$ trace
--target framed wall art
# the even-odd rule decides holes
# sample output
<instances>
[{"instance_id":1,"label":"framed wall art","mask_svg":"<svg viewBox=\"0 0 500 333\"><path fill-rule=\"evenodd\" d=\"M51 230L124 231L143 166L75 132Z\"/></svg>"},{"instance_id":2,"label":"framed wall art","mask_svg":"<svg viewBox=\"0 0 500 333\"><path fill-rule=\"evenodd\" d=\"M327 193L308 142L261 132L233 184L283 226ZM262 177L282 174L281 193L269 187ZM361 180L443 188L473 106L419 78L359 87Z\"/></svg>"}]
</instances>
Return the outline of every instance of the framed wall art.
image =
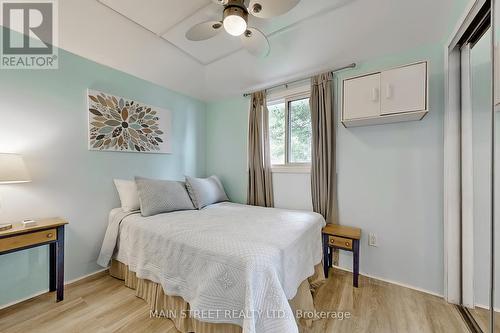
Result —
<instances>
[{"instance_id":1,"label":"framed wall art","mask_svg":"<svg viewBox=\"0 0 500 333\"><path fill-rule=\"evenodd\" d=\"M88 91L89 150L150 153L171 153L171 111L141 103L135 100L117 96L90 89Z\"/></svg>"}]
</instances>

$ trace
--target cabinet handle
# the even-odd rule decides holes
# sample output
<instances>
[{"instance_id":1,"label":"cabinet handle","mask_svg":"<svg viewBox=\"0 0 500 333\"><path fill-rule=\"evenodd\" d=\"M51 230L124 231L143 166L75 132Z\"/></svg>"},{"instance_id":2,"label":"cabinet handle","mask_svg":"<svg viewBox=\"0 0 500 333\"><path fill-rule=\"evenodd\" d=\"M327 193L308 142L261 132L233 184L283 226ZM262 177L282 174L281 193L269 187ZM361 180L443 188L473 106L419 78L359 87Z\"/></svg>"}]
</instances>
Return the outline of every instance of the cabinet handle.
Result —
<instances>
[{"instance_id":1,"label":"cabinet handle","mask_svg":"<svg viewBox=\"0 0 500 333\"><path fill-rule=\"evenodd\" d=\"M393 89L391 84L387 84L386 91L386 99L391 99L393 95Z\"/></svg>"},{"instance_id":2,"label":"cabinet handle","mask_svg":"<svg viewBox=\"0 0 500 333\"><path fill-rule=\"evenodd\" d=\"M52 233L48 233L47 236L47 238L52 238L53 236L53 234Z\"/></svg>"},{"instance_id":3,"label":"cabinet handle","mask_svg":"<svg viewBox=\"0 0 500 333\"><path fill-rule=\"evenodd\" d=\"M371 98L373 102L377 102L379 97L379 89L375 87L375 88L372 89L372 96Z\"/></svg>"}]
</instances>

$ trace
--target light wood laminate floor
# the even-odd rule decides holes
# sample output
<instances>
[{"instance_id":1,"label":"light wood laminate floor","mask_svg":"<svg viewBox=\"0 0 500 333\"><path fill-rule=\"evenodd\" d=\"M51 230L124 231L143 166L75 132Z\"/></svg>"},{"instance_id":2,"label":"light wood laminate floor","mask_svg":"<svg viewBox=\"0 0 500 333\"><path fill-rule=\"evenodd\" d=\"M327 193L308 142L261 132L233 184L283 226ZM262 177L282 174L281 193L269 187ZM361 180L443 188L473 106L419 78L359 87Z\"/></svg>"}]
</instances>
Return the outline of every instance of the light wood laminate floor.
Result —
<instances>
[{"instance_id":1,"label":"light wood laminate floor","mask_svg":"<svg viewBox=\"0 0 500 333\"><path fill-rule=\"evenodd\" d=\"M477 307L474 309L470 309L469 311L474 318L478 325L479 325L483 332L489 332L489 329L490 311L482 308ZM494 332L500 332L500 312L495 312L495 328Z\"/></svg>"},{"instance_id":2,"label":"light wood laminate floor","mask_svg":"<svg viewBox=\"0 0 500 333\"><path fill-rule=\"evenodd\" d=\"M75 332L147 332L178 333L171 322L163 318L149 318L149 307L143 300L135 297L134 291L124 286L122 281L116 280L103 272L67 286L65 300L55 304L53 294L46 294L5 309L0 310L0 333L52 332L77 333ZM414 332L448 332L459 333L468 331L456 309L440 298L402 287L361 276L359 289L353 288L351 273L332 269L329 280L319 289L315 301L318 310L333 311L346 311L351 313L351 318L342 320L334 319L324 319L316 321L313 328L306 333L320 333L365 332L369 333Z\"/></svg>"}]
</instances>

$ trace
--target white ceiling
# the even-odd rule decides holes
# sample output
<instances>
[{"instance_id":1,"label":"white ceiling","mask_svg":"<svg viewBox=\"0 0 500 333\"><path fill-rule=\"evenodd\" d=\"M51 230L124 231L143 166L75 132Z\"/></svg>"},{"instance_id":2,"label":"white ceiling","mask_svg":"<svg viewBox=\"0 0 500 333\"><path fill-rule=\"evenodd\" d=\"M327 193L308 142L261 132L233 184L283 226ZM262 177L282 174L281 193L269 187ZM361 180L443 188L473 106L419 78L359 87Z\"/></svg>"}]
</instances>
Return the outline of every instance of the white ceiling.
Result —
<instances>
[{"instance_id":1,"label":"white ceiling","mask_svg":"<svg viewBox=\"0 0 500 333\"><path fill-rule=\"evenodd\" d=\"M194 0L181 2L174 0L142 0L139 4L138 0L97 0L113 10L154 33L174 45L181 50L203 65L208 65L229 55L241 49L240 39L223 32L208 41L194 42L186 39L185 34L194 25L206 21L221 20L223 7L214 3L210 0ZM264 20L249 15L249 26L257 28L268 36L321 13L325 14L352 0L303 0L288 13L272 20Z\"/></svg>"},{"instance_id":2,"label":"white ceiling","mask_svg":"<svg viewBox=\"0 0 500 333\"><path fill-rule=\"evenodd\" d=\"M187 1L165 0L96 0L115 10L126 17L143 26L149 30L160 36L180 22L194 13L202 9L212 2L209 0L191 0Z\"/></svg>"},{"instance_id":3,"label":"white ceiling","mask_svg":"<svg viewBox=\"0 0 500 333\"><path fill-rule=\"evenodd\" d=\"M308 73L354 62L366 61L374 57L395 53L444 40L453 22L461 12L465 0L303 0L287 14L268 20L251 17L248 25L258 27L268 36L271 46L271 54L263 59L253 57L241 47L238 38L231 37L223 32L215 38L201 42L188 41L184 36L187 30L196 23L221 18L221 7L207 0L60 0L60 44L63 48L93 60L129 73L199 99L212 100L229 97Z\"/></svg>"}]
</instances>

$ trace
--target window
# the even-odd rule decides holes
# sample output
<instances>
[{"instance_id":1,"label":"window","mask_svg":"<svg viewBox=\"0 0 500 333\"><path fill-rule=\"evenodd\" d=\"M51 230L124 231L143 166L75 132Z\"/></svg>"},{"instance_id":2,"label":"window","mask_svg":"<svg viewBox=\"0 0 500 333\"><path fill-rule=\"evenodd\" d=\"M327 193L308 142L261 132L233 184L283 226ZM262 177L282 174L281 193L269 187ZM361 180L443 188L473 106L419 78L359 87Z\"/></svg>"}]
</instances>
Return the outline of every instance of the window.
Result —
<instances>
[{"instance_id":1,"label":"window","mask_svg":"<svg viewBox=\"0 0 500 333\"><path fill-rule=\"evenodd\" d=\"M268 103L271 159L272 164L281 166L308 165L311 161L311 139L312 135L311 118L309 104L309 96L303 94L272 101Z\"/></svg>"}]
</instances>

